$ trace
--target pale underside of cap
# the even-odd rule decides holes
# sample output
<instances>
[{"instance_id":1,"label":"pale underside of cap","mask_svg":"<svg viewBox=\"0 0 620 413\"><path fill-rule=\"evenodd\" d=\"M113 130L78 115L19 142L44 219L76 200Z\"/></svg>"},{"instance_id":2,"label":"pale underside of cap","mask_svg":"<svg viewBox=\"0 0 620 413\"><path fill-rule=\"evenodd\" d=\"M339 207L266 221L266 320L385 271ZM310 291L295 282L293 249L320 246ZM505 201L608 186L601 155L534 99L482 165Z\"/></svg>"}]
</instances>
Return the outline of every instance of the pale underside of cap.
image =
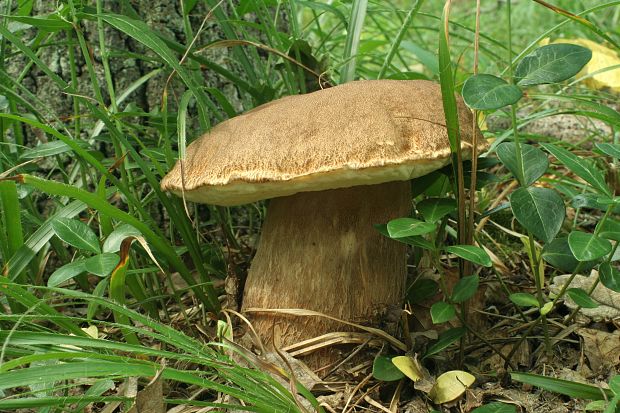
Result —
<instances>
[{"instance_id":1,"label":"pale underside of cap","mask_svg":"<svg viewBox=\"0 0 620 413\"><path fill-rule=\"evenodd\" d=\"M185 160L179 161L162 182L161 187L191 201L221 205L235 205L307 191L315 191L412 179L429 173L450 163L450 150L443 109L440 86L430 81L377 80L352 82L313 93L286 97L266 104L219 124L188 146ZM457 99L464 159L471 157L473 116L458 96ZM486 143L476 128L480 150L486 148Z\"/></svg>"}]
</instances>

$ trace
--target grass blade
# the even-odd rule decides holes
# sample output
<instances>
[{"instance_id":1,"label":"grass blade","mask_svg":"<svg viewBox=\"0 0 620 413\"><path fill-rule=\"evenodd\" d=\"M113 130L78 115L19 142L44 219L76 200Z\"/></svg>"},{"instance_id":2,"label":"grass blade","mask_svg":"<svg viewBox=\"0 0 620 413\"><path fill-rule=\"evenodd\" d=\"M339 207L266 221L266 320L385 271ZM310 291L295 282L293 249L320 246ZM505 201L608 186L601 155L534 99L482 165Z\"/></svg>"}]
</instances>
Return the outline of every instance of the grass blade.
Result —
<instances>
[{"instance_id":1,"label":"grass blade","mask_svg":"<svg viewBox=\"0 0 620 413\"><path fill-rule=\"evenodd\" d=\"M345 83L354 80L356 69L357 54L359 47L361 34L367 9L368 0L355 0L352 2L350 19L347 32L347 37L343 57L343 62L345 62L340 73L340 83Z\"/></svg>"}]
</instances>

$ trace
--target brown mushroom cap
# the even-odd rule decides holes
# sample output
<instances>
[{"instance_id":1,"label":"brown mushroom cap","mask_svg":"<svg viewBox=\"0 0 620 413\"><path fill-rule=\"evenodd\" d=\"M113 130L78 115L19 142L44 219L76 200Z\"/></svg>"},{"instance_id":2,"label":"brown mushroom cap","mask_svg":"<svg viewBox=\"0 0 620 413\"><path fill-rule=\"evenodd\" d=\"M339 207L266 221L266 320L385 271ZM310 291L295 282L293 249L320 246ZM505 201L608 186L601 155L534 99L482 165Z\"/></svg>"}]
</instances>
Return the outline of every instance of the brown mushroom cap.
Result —
<instances>
[{"instance_id":1,"label":"brown mushroom cap","mask_svg":"<svg viewBox=\"0 0 620 413\"><path fill-rule=\"evenodd\" d=\"M184 163L184 194L188 200L219 205L235 205L307 191L315 191L412 179L442 167L450 162L450 149L445 123L440 86L432 81L377 80L352 82L304 95L289 96L266 104L219 124L188 146ZM472 115L460 98L457 98L464 158L470 157L472 137ZM162 189L182 195L181 167L178 163L161 183ZM486 148L486 142L479 136L479 148Z\"/></svg>"}]
</instances>

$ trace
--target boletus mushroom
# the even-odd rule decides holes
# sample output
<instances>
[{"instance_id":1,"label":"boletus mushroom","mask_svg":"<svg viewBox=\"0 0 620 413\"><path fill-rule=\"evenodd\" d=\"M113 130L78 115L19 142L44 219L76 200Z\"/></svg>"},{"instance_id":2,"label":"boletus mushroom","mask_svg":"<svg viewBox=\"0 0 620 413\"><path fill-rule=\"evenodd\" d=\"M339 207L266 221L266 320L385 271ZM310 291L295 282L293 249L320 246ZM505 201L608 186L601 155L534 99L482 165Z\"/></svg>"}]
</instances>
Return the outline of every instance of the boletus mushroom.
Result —
<instances>
[{"instance_id":1,"label":"boletus mushroom","mask_svg":"<svg viewBox=\"0 0 620 413\"><path fill-rule=\"evenodd\" d=\"M286 346L334 331L351 330L347 326L329 319L260 311L264 309L307 309L352 322L381 327L389 314L399 314L404 299L406 268L406 246L382 236L372 225L409 215L411 206L410 179L427 174L450 163L450 151L439 84L428 81L377 80L353 82L308 94L286 97L263 105L217 125L188 147L182 169L179 163L162 181L162 188L196 202L230 206L270 199L258 246L245 283L242 310L246 311L259 335L266 344L273 344L275 334L279 345ZM458 97L458 109L464 158L470 157L472 144L472 114ZM303 359L315 368L335 359L334 351L324 349ZM484 140L479 136L479 147L485 147Z\"/></svg>"}]
</instances>

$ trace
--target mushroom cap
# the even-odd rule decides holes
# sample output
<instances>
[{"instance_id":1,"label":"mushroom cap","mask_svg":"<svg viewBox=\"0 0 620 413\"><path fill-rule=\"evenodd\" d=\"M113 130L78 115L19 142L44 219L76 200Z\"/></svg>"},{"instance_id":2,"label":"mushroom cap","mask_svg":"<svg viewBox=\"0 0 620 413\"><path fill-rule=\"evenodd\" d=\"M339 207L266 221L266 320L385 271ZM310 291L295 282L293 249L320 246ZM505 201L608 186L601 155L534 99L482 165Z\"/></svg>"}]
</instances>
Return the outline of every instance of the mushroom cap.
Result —
<instances>
[{"instance_id":1,"label":"mushroom cap","mask_svg":"<svg viewBox=\"0 0 620 413\"><path fill-rule=\"evenodd\" d=\"M432 81L373 80L352 82L308 94L289 96L270 102L219 124L187 147L185 160L179 161L162 181L161 187L191 201L227 206L240 204L307 191L315 191L412 179L441 168L450 162L450 149L444 115L440 86ZM472 113L457 95L463 153L464 160L471 157L473 126ZM486 142L476 128L480 150L486 148Z\"/></svg>"}]
</instances>

